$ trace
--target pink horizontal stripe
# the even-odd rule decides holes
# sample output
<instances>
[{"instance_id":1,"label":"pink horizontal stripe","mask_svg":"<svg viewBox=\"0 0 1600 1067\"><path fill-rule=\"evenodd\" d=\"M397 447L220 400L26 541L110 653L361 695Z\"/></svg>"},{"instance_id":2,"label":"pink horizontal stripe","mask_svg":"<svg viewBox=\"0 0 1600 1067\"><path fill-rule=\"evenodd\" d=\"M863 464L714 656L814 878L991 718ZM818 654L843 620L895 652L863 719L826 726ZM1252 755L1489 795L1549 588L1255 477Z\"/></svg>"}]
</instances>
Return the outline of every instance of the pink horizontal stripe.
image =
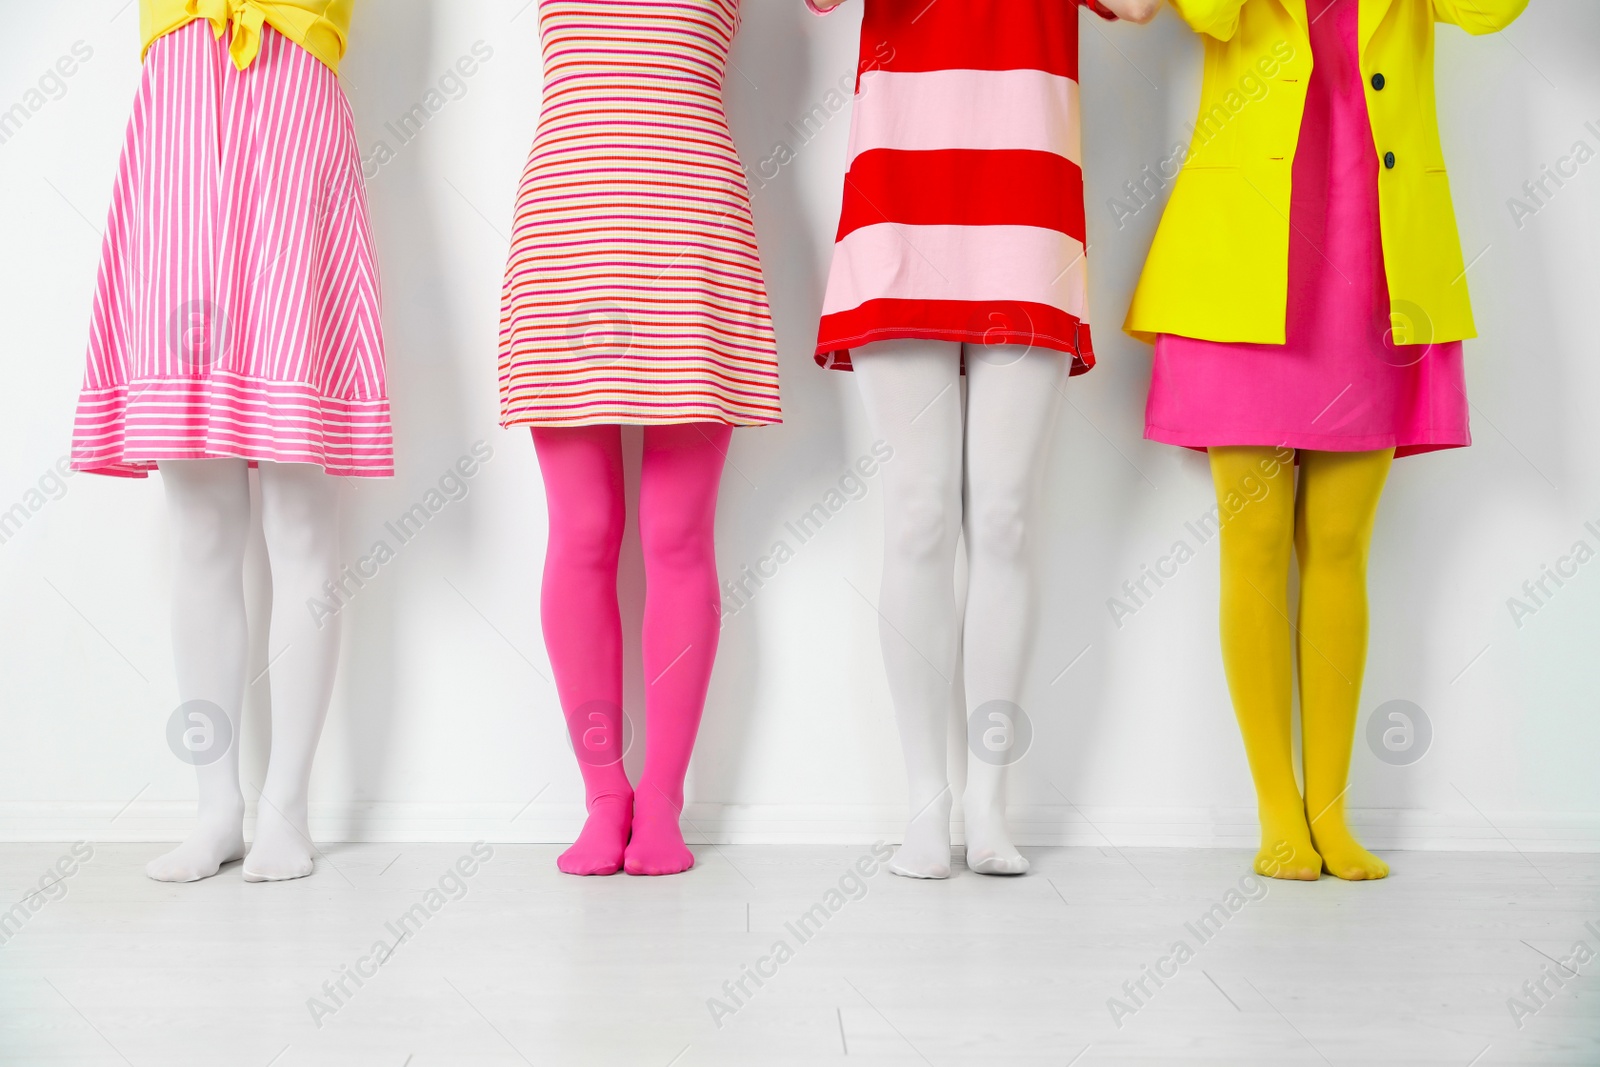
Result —
<instances>
[{"instance_id":1,"label":"pink horizontal stripe","mask_svg":"<svg viewBox=\"0 0 1600 1067\"><path fill-rule=\"evenodd\" d=\"M1071 79L1032 69L990 71L958 69L923 72L868 71L862 75L849 152L850 159L875 149L926 151L957 149L1029 150L1053 153L1081 165L1081 135L1078 84Z\"/></svg>"},{"instance_id":2,"label":"pink horizontal stripe","mask_svg":"<svg viewBox=\"0 0 1600 1067\"><path fill-rule=\"evenodd\" d=\"M1086 274L1083 243L1055 230L1022 226L913 226L882 224L860 228L843 238L836 247L823 315L846 312L874 299L949 301L1020 301L1048 305L1088 322Z\"/></svg>"},{"instance_id":3,"label":"pink horizontal stripe","mask_svg":"<svg viewBox=\"0 0 1600 1067\"><path fill-rule=\"evenodd\" d=\"M149 471L161 460L205 458L241 458L256 461L317 463L336 476L386 477L394 473L388 400L345 400L318 395L310 386L248 379L218 371L206 381L166 380L136 381L127 386L85 392L78 414L72 465L75 470L137 476Z\"/></svg>"}]
</instances>

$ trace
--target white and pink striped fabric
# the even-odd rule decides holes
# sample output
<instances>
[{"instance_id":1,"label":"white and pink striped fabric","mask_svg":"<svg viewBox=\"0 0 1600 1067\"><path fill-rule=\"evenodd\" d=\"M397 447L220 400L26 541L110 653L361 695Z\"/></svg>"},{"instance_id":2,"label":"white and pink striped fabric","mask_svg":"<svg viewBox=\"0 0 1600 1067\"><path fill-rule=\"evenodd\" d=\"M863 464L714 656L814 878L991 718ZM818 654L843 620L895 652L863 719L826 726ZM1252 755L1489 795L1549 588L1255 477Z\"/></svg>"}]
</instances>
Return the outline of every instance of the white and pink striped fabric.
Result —
<instances>
[{"instance_id":1,"label":"white and pink striped fabric","mask_svg":"<svg viewBox=\"0 0 1600 1067\"><path fill-rule=\"evenodd\" d=\"M980 344L1016 344L1059 350L1071 358L1073 375L1094 366L1087 292L1078 74L1079 7L1087 7L1105 19L1116 16L1095 0L865 0L857 87L841 217L815 354L822 366L850 370L852 349L883 340L913 338Z\"/></svg>"},{"instance_id":2,"label":"white and pink striped fabric","mask_svg":"<svg viewBox=\"0 0 1600 1067\"><path fill-rule=\"evenodd\" d=\"M204 21L190 24L156 41L148 53L116 183L104 247L73 449L73 469L141 478L163 460L226 458L320 465L333 476L388 476L394 472L380 314L379 283L350 108L334 71L268 26L263 31L261 52L247 70L237 71L229 57L227 36L217 41Z\"/></svg>"},{"instance_id":3,"label":"white and pink striped fabric","mask_svg":"<svg viewBox=\"0 0 1600 1067\"><path fill-rule=\"evenodd\" d=\"M723 109L723 88L731 45L739 24L740 0L539 0L545 76L540 125L520 189L504 286L499 368L502 425L564 426L704 422L751 426L781 422L777 352L747 187Z\"/></svg>"}]
</instances>

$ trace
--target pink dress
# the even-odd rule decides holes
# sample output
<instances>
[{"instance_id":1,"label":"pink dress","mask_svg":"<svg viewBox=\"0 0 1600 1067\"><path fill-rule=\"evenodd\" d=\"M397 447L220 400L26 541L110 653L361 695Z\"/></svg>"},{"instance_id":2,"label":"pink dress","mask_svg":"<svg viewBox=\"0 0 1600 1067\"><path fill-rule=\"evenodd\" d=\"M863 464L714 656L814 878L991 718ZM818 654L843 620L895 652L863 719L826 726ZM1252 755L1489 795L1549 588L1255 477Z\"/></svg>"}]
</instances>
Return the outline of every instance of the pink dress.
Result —
<instances>
[{"instance_id":1,"label":"pink dress","mask_svg":"<svg viewBox=\"0 0 1600 1067\"><path fill-rule=\"evenodd\" d=\"M1399 456L1470 444L1461 344L1396 345L1390 333L1390 305L1379 224L1378 166L1358 58L1358 0L1331 0L1323 15L1310 21L1314 65L1294 167L1286 345L1222 343L1164 334L1157 340L1146 417L1146 438L1192 448L1235 445L1274 446L1326 451L1373 451L1393 448Z\"/></svg>"},{"instance_id":2,"label":"pink dress","mask_svg":"<svg viewBox=\"0 0 1600 1067\"><path fill-rule=\"evenodd\" d=\"M86 373L77 413L72 460L75 470L142 478L160 461L218 458L317 464L333 475L387 476L394 468L376 266L351 111L334 71L267 25L259 55L241 72L204 19L156 39L147 54L113 194L93 312Z\"/></svg>"}]
</instances>

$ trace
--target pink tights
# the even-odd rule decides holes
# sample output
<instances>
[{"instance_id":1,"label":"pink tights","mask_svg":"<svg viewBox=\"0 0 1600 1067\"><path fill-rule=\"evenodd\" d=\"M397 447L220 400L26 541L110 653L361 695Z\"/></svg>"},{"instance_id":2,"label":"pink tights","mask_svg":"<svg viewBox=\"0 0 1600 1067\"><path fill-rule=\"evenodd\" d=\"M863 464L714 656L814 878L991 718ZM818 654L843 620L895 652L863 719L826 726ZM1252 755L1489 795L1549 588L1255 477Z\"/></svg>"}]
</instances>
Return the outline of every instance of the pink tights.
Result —
<instances>
[{"instance_id":1,"label":"pink tights","mask_svg":"<svg viewBox=\"0 0 1600 1067\"><path fill-rule=\"evenodd\" d=\"M620 426L534 428L533 435L548 499L549 537L541 600L543 631L560 699L585 785L588 818L577 842L557 859L560 870L573 874L673 874L689 869L695 863L679 828L684 781L708 689L720 632L720 599L714 549L714 510L732 427L716 424L646 426L640 487L639 521L646 575L642 647L646 694L647 754L637 790L631 786L623 765L622 636L617 593L617 569L625 519Z\"/></svg>"}]
</instances>

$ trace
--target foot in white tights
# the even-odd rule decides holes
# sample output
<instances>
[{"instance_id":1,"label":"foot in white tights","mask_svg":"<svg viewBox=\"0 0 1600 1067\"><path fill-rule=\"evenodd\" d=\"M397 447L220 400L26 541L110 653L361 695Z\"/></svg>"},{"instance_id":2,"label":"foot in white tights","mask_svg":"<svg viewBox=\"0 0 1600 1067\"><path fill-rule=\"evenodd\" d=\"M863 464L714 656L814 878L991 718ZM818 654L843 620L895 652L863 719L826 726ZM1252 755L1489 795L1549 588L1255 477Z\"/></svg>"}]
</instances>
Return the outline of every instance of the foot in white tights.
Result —
<instances>
[{"instance_id":1,"label":"foot in white tights","mask_svg":"<svg viewBox=\"0 0 1600 1067\"><path fill-rule=\"evenodd\" d=\"M1017 701L1023 691L1034 621L1033 517L1048 446L1069 368L1060 352L1017 347L967 348L967 409L961 405L962 346L943 342L887 341L857 350L854 367L874 433L892 447L892 459L883 465L886 546L879 609L885 666L900 732L911 796L930 797L947 780L948 726L953 703L965 712L994 700ZM1013 845L1005 828L1005 768L973 760L966 795L967 864L974 872L1021 875L1029 866ZM950 864L949 790L941 801L914 817L890 870L910 877L947 878ZM966 610L959 614L954 591L958 536L965 530L968 571ZM958 649L964 649L963 691L955 692Z\"/></svg>"},{"instance_id":2,"label":"foot in white tights","mask_svg":"<svg viewBox=\"0 0 1600 1067\"><path fill-rule=\"evenodd\" d=\"M241 859L245 854L242 826L243 811L241 807L235 814L209 813L178 847L148 863L146 869L147 876L154 880L166 882L191 882L215 876L224 864Z\"/></svg>"},{"instance_id":3,"label":"foot in white tights","mask_svg":"<svg viewBox=\"0 0 1600 1067\"><path fill-rule=\"evenodd\" d=\"M889 865L890 872L905 877L931 879L944 879L950 877L951 849L950 819L951 811L951 793L947 787L935 800L913 816L908 825L903 842L896 851Z\"/></svg>"},{"instance_id":4,"label":"foot in white tights","mask_svg":"<svg viewBox=\"0 0 1600 1067\"><path fill-rule=\"evenodd\" d=\"M314 869L313 853L305 809L284 811L263 797L259 803L255 836L242 868L242 878L249 882L284 881L310 876Z\"/></svg>"},{"instance_id":5,"label":"foot in white tights","mask_svg":"<svg viewBox=\"0 0 1600 1067\"><path fill-rule=\"evenodd\" d=\"M1028 871L1030 864L1012 844L1006 825L1003 809L990 804L979 803L969 794L964 800L966 851L966 863L969 869L977 873L991 875L1021 875Z\"/></svg>"},{"instance_id":6,"label":"foot in white tights","mask_svg":"<svg viewBox=\"0 0 1600 1067\"><path fill-rule=\"evenodd\" d=\"M319 624L305 607L338 572L338 482L313 465L260 463L262 522L273 578L271 637L272 744L253 846L246 856L242 835L243 806L236 745L215 761L198 767L199 827L179 848L149 864L150 877L167 881L190 881L215 875L222 864L244 857L243 877L250 882L301 878L313 872L312 847L306 824L307 794L313 759L330 700L338 662L339 624ZM247 465L241 460L192 460L160 464L172 513L174 590L173 639L179 694L185 701L206 700L226 710L236 738L246 678L248 633L243 592L243 561L251 514Z\"/></svg>"}]
</instances>

